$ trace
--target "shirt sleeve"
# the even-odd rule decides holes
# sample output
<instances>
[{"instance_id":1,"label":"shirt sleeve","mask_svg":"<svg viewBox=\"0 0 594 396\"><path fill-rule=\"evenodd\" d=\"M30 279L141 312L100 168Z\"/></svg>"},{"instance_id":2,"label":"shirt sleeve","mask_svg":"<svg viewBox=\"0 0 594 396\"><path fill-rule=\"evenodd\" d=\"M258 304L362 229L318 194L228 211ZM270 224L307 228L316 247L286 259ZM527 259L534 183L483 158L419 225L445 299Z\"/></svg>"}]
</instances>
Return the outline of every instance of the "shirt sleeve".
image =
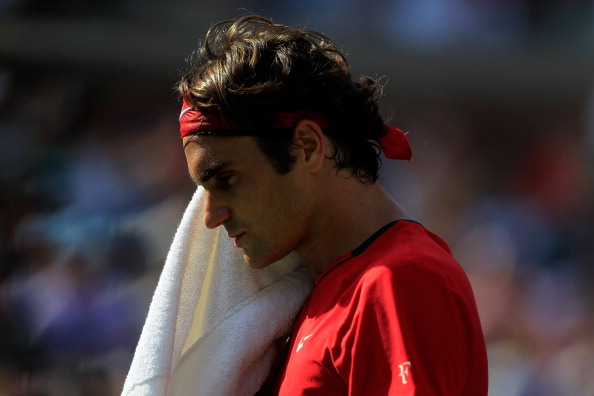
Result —
<instances>
[{"instance_id":1,"label":"shirt sleeve","mask_svg":"<svg viewBox=\"0 0 594 396\"><path fill-rule=\"evenodd\" d=\"M349 395L447 396L460 395L472 363L473 333L473 310L468 301L469 285L457 284L456 275L441 273L416 265L404 265L392 270L381 267L369 271L361 282L342 321L339 340L333 352L337 369L344 381L348 383Z\"/></svg>"}]
</instances>

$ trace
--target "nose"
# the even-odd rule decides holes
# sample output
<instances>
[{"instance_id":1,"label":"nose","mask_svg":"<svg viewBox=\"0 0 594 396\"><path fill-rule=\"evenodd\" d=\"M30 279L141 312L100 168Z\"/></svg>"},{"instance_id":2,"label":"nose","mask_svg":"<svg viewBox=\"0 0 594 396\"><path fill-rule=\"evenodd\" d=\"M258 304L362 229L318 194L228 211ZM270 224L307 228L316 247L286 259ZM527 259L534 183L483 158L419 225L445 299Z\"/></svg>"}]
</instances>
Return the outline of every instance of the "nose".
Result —
<instances>
[{"instance_id":1,"label":"nose","mask_svg":"<svg viewBox=\"0 0 594 396\"><path fill-rule=\"evenodd\" d=\"M229 207L221 203L218 203L210 193L207 193L205 202L204 211L204 223L207 228L212 229L216 228L224 223L229 218L231 213Z\"/></svg>"}]
</instances>

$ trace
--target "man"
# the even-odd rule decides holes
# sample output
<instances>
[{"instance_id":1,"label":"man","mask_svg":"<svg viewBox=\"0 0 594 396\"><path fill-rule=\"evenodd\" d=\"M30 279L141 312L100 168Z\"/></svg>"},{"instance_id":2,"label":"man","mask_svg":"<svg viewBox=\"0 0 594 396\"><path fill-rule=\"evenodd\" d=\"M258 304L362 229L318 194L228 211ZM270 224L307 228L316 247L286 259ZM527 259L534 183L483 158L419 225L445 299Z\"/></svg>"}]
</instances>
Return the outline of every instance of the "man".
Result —
<instances>
[{"instance_id":1,"label":"man","mask_svg":"<svg viewBox=\"0 0 594 396\"><path fill-rule=\"evenodd\" d=\"M252 268L263 268L295 250L303 259L317 284L296 321L283 369L278 378L278 395L451 395L478 396L487 394L487 367L485 345L470 283L443 241L409 217L389 196L377 182L380 150L390 159L411 159L411 151L403 132L385 125L378 111L379 86L368 76L353 83L346 60L327 37L317 32L275 24L263 17L249 16L215 25L207 35L196 66L182 78L178 87L184 103L180 119L184 150L192 179L206 190L204 222L209 229L223 226Z\"/></svg>"}]
</instances>

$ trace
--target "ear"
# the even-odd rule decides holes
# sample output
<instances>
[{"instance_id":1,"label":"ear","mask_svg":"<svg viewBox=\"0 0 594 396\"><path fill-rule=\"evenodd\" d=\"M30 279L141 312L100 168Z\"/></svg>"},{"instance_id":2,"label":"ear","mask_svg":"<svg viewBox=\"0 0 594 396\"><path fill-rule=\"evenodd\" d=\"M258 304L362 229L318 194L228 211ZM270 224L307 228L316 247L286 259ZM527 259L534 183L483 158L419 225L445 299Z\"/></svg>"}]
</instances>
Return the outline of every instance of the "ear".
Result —
<instances>
[{"instance_id":1,"label":"ear","mask_svg":"<svg viewBox=\"0 0 594 396\"><path fill-rule=\"evenodd\" d=\"M298 122L294 129L294 143L296 147L295 155L301 160L311 172L316 172L321 168L324 162L327 141L320 126L315 121L305 119Z\"/></svg>"}]
</instances>

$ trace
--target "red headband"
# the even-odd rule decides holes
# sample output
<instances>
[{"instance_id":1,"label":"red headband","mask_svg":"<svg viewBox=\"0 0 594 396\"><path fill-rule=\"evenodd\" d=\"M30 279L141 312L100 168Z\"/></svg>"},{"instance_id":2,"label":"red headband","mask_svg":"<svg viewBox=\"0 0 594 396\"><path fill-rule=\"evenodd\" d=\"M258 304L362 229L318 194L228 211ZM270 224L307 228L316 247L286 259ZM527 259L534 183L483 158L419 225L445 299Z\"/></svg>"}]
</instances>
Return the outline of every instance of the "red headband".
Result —
<instances>
[{"instance_id":1,"label":"red headband","mask_svg":"<svg viewBox=\"0 0 594 396\"><path fill-rule=\"evenodd\" d=\"M228 130L221 116L217 113L210 113L207 115L194 108L184 99L181 113L179 118L181 138L194 133L201 134L205 134ZM406 135L400 129L386 125L384 126L385 134L377 140L386 158L409 160L412 158L412 151ZM301 119L308 119L314 121L323 129L329 128L329 125L325 118L322 114L307 110L287 113L279 113L277 123L272 129L290 128L297 124Z\"/></svg>"}]
</instances>

